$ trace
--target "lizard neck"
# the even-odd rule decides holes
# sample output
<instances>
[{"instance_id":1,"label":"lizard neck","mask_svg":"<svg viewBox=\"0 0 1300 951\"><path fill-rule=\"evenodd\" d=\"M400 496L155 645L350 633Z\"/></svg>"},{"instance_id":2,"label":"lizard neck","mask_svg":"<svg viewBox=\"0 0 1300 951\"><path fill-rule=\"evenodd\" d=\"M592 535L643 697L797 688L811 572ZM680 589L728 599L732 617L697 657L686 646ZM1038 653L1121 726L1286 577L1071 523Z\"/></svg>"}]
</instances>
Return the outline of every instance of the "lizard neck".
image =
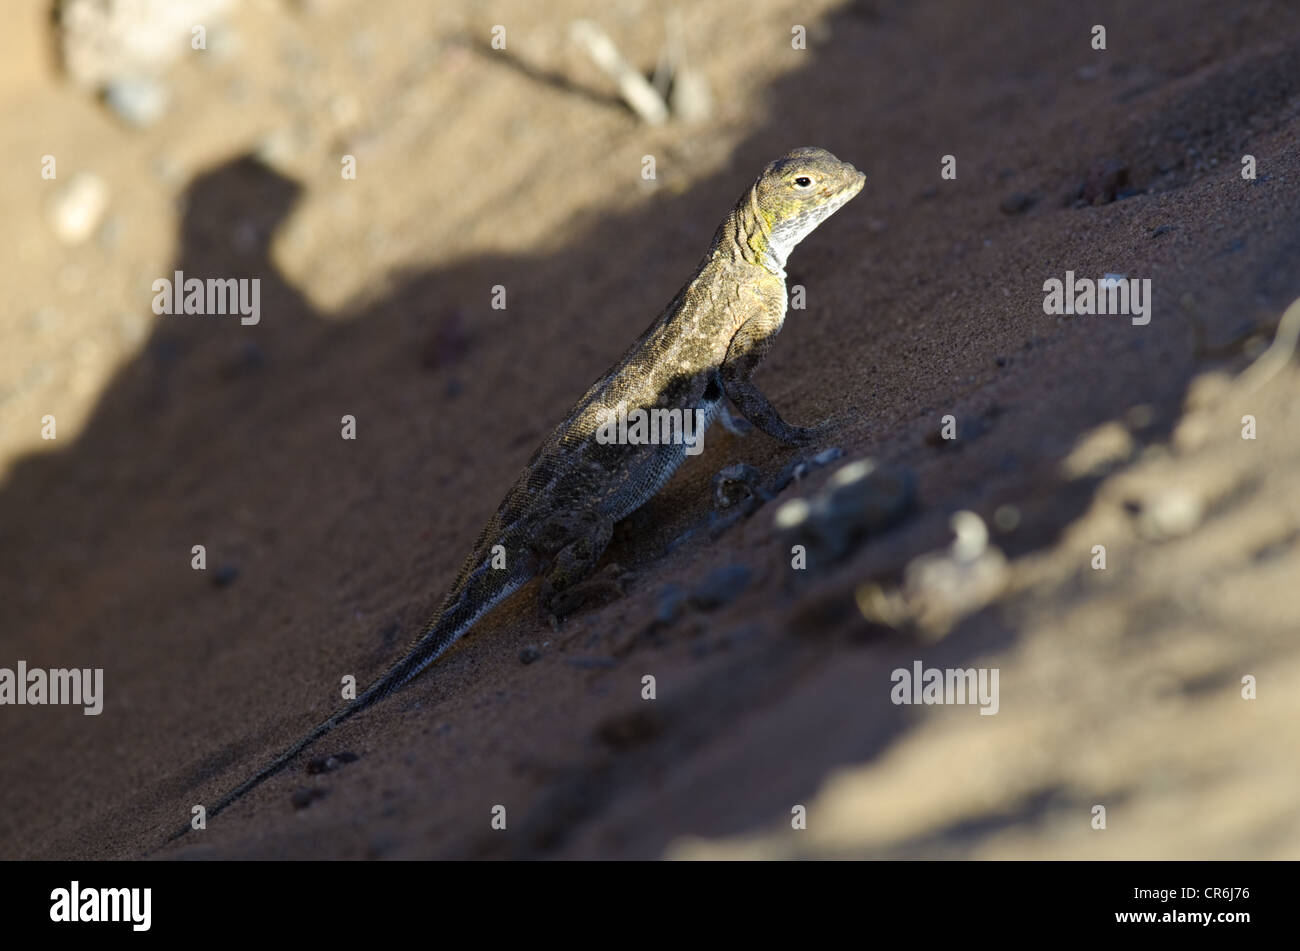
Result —
<instances>
[{"instance_id":1,"label":"lizard neck","mask_svg":"<svg viewBox=\"0 0 1300 951\"><path fill-rule=\"evenodd\" d=\"M756 189L752 188L741 199L724 221L715 240L716 251L733 263L760 267L784 281L786 274L784 267L791 248L773 237L773 222L758 204Z\"/></svg>"}]
</instances>

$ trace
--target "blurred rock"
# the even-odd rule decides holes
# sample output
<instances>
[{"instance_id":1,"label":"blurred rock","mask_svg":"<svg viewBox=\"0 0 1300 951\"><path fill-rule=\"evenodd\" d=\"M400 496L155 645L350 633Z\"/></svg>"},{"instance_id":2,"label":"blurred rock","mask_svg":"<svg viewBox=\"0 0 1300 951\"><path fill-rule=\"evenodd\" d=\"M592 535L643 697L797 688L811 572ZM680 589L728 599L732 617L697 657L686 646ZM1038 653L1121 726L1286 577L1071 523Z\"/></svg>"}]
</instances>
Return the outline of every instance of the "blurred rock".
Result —
<instances>
[{"instance_id":1,"label":"blurred rock","mask_svg":"<svg viewBox=\"0 0 1300 951\"><path fill-rule=\"evenodd\" d=\"M710 611L726 605L737 598L750 583L751 571L744 564L731 564L713 570L690 593L687 603L693 610Z\"/></svg>"},{"instance_id":2,"label":"blurred rock","mask_svg":"<svg viewBox=\"0 0 1300 951\"><path fill-rule=\"evenodd\" d=\"M761 482L761 473L753 466L741 462L723 468L714 477L713 482L714 502L720 508L728 508L746 501L754 497Z\"/></svg>"},{"instance_id":3,"label":"blurred rock","mask_svg":"<svg viewBox=\"0 0 1300 951\"><path fill-rule=\"evenodd\" d=\"M1201 523L1205 507L1202 500L1195 491L1185 486L1176 486L1158 492L1138 509L1138 529L1143 538L1152 541L1160 541L1184 535L1195 529Z\"/></svg>"},{"instance_id":4,"label":"blurred rock","mask_svg":"<svg viewBox=\"0 0 1300 951\"><path fill-rule=\"evenodd\" d=\"M118 117L131 126L142 128L153 124L159 120L166 111L170 98L167 87L160 82L152 79L123 77L109 82L104 89L104 102Z\"/></svg>"},{"instance_id":5,"label":"blurred rock","mask_svg":"<svg viewBox=\"0 0 1300 951\"><path fill-rule=\"evenodd\" d=\"M169 64L191 50L192 30L198 24L211 32L234 6L234 0L66 0L60 5L57 26L57 41L64 69L74 82L86 89L97 89L119 79L157 75Z\"/></svg>"},{"instance_id":6,"label":"blurred rock","mask_svg":"<svg viewBox=\"0 0 1300 951\"><path fill-rule=\"evenodd\" d=\"M1112 422L1098 427L1079 439L1074 448L1062 463L1062 473L1070 479L1099 475L1129 459L1135 450L1135 444L1127 429L1118 423Z\"/></svg>"},{"instance_id":7,"label":"blurred rock","mask_svg":"<svg viewBox=\"0 0 1300 951\"><path fill-rule=\"evenodd\" d=\"M1005 557L999 549L988 545L988 533L983 521L974 512L962 511L952 516L951 525L956 537L947 551L929 553L913 559L905 569L901 587L886 586L873 582L861 584L854 594L860 613L870 622L898 628L911 625L928 640L942 638L960 619L994 601L1007 588L1009 572Z\"/></svg>"},{"instance_id":8,"label":"blurred rock","mask_svg":"<svg viewBox=\"0 0 1300 951\"><path fill-rule=\"evenodd\" d=\"M1007 561L1000 550L987 544L988 531L978 515L963 511L954 515L950 523L956 536L948 552L924 555L913 560L904 571L903 597L911 617L921 628L935 636L942 636L961 618L980 609L1000 595L1008 580Z\"/></svg>"},{"instance_id":9,"label":"blurred rock","mask_svg":"<svg viewBox=\"0 0 1300 951\"><path fill-rule=\"evenodd\" d=\"M1025 193L1015 193L1003 199L999 206L1000 210L1007 215L1012 216L1024 213L1031 209L1037 200L1033 196Z\"/></svg>"},{"instance_id":10,"label":"blurred rock","mask_svg":"<svg viewBox=\"0 0 1300 951\"><path fill-rule=\"evenodd\" d=\"M310 806L313 802L325 798L328 794L328 790L315 788L304 787L295 790L290 797L291 802L295 810L301 810Z\"/></svg>"},{"instance_id":11,"label":"blurred rock","mask_svg":"<svg viewBox=\"0 0 1300 951\"><path fill-rule=\"evenodd\" d=\"M61 241L69 245L77 245L88 239L95 232L109 204L109 191L105 182L95 174L83 172L75 175L56 192L49 206L49 220L52 228Z\"/></svg>"},{"instance_id":12,"label":"blurred rock","mask_svg":"<svg viewBox=\"0 0 1300 951\"><path fill-rule=\"evenodd\" d=\"M655 615L655 622L665 625L672 623L682 612L687 596L685 590L679 585L670 583L661 590L656 604Z\"/></svg>"},{"instance_id":13,"label":"blurred rock","mask_svg":"<svg viewBox=\"0 0 1300 951\"><path fill-rule=\"evenodd\" d=\"M804 544L818 562L834 561L847 555L869 535L886 530L910 512L916 502L916 481L914 473L906 467L882 465L870 459L862 459L847 464L834 473L820 492L808 499L795 499L782 505L775 514L776 526L787 544Z\"/></svg>"},{"instance_id":14,"label":"blurred rock","mask_svg":"<svg viewBox=\"0 0 1300 951\"><path fill-rule=\"evenodd\" d=\"M336 771L346 765L358 761L358 755L349 751L343 751L335 754L313 758L307 762L306 770L308 774L314 775Z\"/></svg>"},{"instance_id":15,"label":"blurred rock","mask_svg":"<svg viewBox=\"0 0 1300 951\"><path fill-rule=\"evenodd\" d=\"M1079 199L1088 205L1100 205L1115 201L1119 192L1129 181L1129 168L1125 163L1114 159L1097 161L1091 168L1085 180L1079 188Z\"/></svg>"}]
</instances>

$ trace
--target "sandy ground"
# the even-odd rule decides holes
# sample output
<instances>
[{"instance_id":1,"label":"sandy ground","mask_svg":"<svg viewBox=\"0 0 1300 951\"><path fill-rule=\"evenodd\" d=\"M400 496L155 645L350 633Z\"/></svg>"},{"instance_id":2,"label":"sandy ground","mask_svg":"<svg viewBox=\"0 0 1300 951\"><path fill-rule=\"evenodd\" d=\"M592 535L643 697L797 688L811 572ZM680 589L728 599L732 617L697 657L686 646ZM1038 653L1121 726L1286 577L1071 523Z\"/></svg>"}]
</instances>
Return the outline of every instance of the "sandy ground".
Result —
<instances>
[{"instance_id":1,"label":"sandy ground","mask_svg":"<svg viewBox=\"0 0 1300 951\"><path fill-rule=\"evenodd\" d=\"M152 128L132 129L62 78L49 52L47 4L18 0L0 44L0 218L0 335L0 666L104 667L106 708L0 707L0 857L1247 857L1300 857L1300 607L1300 367L1280 347L1258 362L1300 286L1300 8L1281 2L1034 3L768 2L684 5L688 51L713 88L715 115L703 124L640 125L566 38L571 18L595 17L637 66L652 69L664 36L662 8L650 2L445 4L245 1L211 48L172 67L170 112ZM677 291L726 210L768 159L805 143L824 146L867 172L867 189L794 252L789 277L808 291L758 381L790 421L835 420L822 444L915 473L918 505L903 522L799 573L773 515L782 501L816 494L835 467L819 470L717 537L691 531L710 516L712 474L739 461L772 475L807 453L716 430L661 496L621 526L608 558L636 573L624 597L549 629L524 590L411 687L322 741L311 755L356 754L338 771L309 773L306 758L180 844L159 846L196 803L211 802L334 707L343 675L365 682L389 664L440 598L481 526L540 438ZM957 612L946 632L871 612L864 591L893 591L919 557L946 549L954 512L978 513L1007 561L984 605ZM153 315L150 282L179 268L188 275L260 277L261 323ZM1069 271L1151 278L1152 321L1044 315L1042 282ZM890 672L924 666L998 668L1001 708L894 705ZM67 247L49 228L51 196L81 170L107 182L109 210L90 241ZM697 592L719 568L735 578L718 605L654 624L670 586ZM208 571L190 569L192 545L207 546ZM1092 24L1108 26L1107 50L1089 47ZM357 417L357 441L338 438L343 414ZM340 178L340 155L357 156L357 180ZM507 50L487 47L494 24L507 26ZM791 49L792 24L807 26L808 50ZM57 156L58 179L40 179L44 154ZM57 440L41 440L43 415L57 417ZM505 311L488 306L496 284L509 290ZM494 805L507 807L507 830L489 827ZM957 156L956 180L938 175L945 154ZM641 180L642 156L655 156L657 180ZM656 677L657 700L640 699L644 675ZM937 436L950 413L960 438Z\"/></svg>"}]
</instances>

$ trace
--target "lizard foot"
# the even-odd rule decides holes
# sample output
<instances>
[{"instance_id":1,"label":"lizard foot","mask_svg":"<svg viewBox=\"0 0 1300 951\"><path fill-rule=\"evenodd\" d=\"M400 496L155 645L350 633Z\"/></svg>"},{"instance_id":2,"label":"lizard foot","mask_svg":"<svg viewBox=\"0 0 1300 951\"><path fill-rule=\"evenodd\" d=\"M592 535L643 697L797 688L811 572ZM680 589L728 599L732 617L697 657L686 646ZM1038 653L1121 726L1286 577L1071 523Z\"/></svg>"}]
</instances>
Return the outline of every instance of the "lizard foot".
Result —
<instances>
[{"instance_id":1,"label":"lizard foot","mask_svg":"<svg viewBox=\"0 0 1300 951\"><path fill-rule=\"evenodd\" d=\"M810 426L791 426L783 436L782 441L792 445L802 446L814 442L837 428L837 424L831 418Z\"/></svg>"},{"instance_id":2,"label":"lizard foot","mask_svg":"<svg viewBox=\"0 0 1300 951\"><path fill-rule=\"evenodd\" d=\"M565 587L559 587L548 580L544 582L539 597L539 603L544 617L555 631L559 631L561 620L579 611L601 607L626 595L626 586L636 576L611 562L595 575Z\"/></svg>"},{"instance_id":3,"label":"lizard foot","mask_svg":"<svg viewBox=\"0 0 1300 951\"><path fill-rule=\"evenodd\" d=\"M719 421L728 432L741 437L749 435L754 429L754 425L741 415L732 413L725 404L720 407Z\"/></svg>"}]
</instances>

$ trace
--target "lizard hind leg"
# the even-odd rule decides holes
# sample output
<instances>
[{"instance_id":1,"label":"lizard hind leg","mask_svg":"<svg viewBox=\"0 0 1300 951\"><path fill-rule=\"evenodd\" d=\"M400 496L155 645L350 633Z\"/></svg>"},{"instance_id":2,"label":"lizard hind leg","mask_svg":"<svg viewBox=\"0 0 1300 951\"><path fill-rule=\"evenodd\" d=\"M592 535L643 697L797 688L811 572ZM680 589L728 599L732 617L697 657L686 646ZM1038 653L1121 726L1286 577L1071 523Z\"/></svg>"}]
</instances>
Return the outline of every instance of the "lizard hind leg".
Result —
<instances>
[{"instance_id":1,"label":"lizard hind leg","mask_svg":"<svg viewBox=\"0 0 1300 951\"><path fill-rule=\"evenodd\" d=\"M606 603L623 594L619 578L621 571L617 566L609 566L599 574L593 574L596 566L609 544L613 531L613 522L602 520L582 527L584 531L557 552L549 569L543 577L539 594L539 605L543 613L555 627L559 620L581 608L598 603Z\"/></svg>"}]
</instances>

